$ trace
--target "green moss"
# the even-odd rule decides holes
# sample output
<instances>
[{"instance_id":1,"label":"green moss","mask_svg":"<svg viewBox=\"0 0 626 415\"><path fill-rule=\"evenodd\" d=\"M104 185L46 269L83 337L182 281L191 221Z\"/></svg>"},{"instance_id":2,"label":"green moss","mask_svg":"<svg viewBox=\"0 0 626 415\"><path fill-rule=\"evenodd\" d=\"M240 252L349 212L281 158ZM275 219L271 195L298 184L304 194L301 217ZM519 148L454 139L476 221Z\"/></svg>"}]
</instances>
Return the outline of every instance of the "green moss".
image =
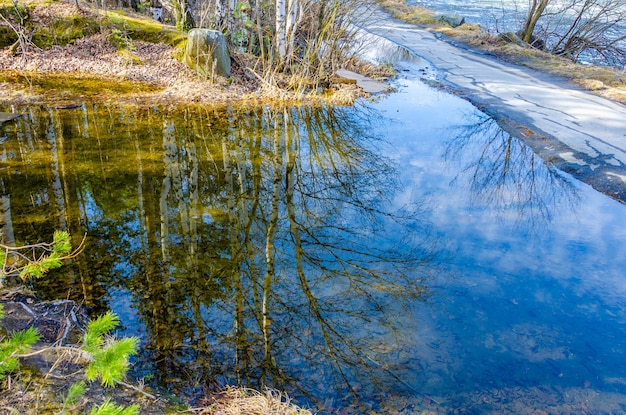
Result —
<instances>
[{"instance_id":1,"label":"green moss","mask_svg":"<svg viewBox=\"0 0 626 415\"><path fill-rule=\"evenodd\" d=\"M32 39L34 44L42 48L47 48L53 45L58 45L63 46L72 43L76 40L99 32L100 28L97 22L92 19L80 16L74 16L67 18L59 17L48 27L41 26L36 29Z\"/></svg>"},{"instance_id":2,"label":"green moss","mask_svg":"<svg viewBox=\"0 0 626 415\"><path fill-rule=\"evenodd\" d=\"M78 15L70 17L56 17L49 26L38 25L31 18L33 7L44 7L50 2L40 0L27 2L20 0L17 10L11 0L0 0L0 13L12 22L23 26L27 32L33 32L32 42L43 49L55 45L62 46L73 42L77 39L97 33L105 28L123 33L131 40L137 40L156 43L163 43L171 45L177 48L183 48L187 37L186 33L169 26L164 25L152 19L138 15L131 15L123 11L118 10L105 12L103 20L99 21L95 14L90 15ZM0 26L0 47L5 47L14 43L17 39L17 35L8 27Z\"/></svg>"},{"instance_id":3,"label":"green moss","mask_svg":"<svg viewBox=\"0 0 626 415\"><path fill-rule=\"evenodd\" d=\"M116 53L119 55L124 59L124 63L127 65L144 65L145 63L142 59L135 54L132 50L124 48L125 49L121 49Z\"/></svg>"},{"instance_id":4,"label":"green moss","mask_svg":"<svg viewBox=\"0 0 626 415\"><path fill-rule=\"evenodd\" d=\"M18 40L18 37L13 30L12 30L8 27L4 26L0 26L0 48L4 48L5 47L10 46Z\"/></svg>"},{"instance_id":5,"label":"green moss","mask_svg":"<svg viewBox=\"0 0 626 415\"><path fill-rule=\"evenodd\" d=\"M166 26L158 22L151 19L131 16L122 11L117 10L108 12L105 24L112 26L128 34L131 39L155 43L163 43L171 45L178 48L181 44L185 42L187 38L187 34L172 27Z\"/></svg>"},{"instance_id":6,"label":"green moss","mask_svg":"<svg viewBox=\"0 0 626 415\"><path fill-rule=\"evenodd\" d=\"M5 27L5 20L8 20L12 26L25 26L32 25L31 13L31 9L27 8L20 4L17 4L17 6L12 5L8 6L0 6L0 15L2 15L2 19L0 21L3 25L1 26ZM9 27L10 31L12 29Z\"/></svg>"}]
</instances>

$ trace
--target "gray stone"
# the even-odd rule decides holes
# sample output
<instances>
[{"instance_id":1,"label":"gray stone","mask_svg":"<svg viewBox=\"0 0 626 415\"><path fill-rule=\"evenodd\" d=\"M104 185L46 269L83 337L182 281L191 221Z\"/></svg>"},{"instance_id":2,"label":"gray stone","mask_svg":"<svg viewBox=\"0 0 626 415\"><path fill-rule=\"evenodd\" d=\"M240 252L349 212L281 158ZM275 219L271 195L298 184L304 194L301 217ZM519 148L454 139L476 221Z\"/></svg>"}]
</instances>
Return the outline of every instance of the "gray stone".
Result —
<instances>
[{"instance_id":1,"label":"gray stone","mask_svg":"<svg viewBox=\"0 0 626 415\"><path fill-rule=\"evenodd\" d=\"M6 122L10 121L19 117L20 115L21 114L13 113L0 112L0 125L4 124Z\"/></svg>"},{"instance_id":2,"label":"gray stone","mask_svg":"<svg viewBox=\"0 0 626 415\"><path fill-rule=\"evenodd\" d=\"M523 41L521 40L519 36L512 32L503 32L505 33L501 33L497 36L497 40L501 42L507 43L511 43L516 44L520 46L524 46L525 45Z\"/></svg>"},{"instance_id":3,"label":"gray stone","mask_svg":"<svg viewBox=\"0 0 626 415\"><path fill-rule=\"evenodd\" d=\"M223 33L215 30L203 29L191 29L188 34L188 41L185 53L185 63L191 68L204 75L209 75L213 73L225 77L230 77L231 71L230 58Z\"/></svg>"},{"instance_id":4,"label":"gray stone","mask_svg":"<svg viewBox=\"0 0 626 415\"><path fill-rule=\"evenodd\" d=\"M374 94L383 92L389 89L386 84L353 72L343 69L341 69L336 72L337 77L346 79L355 83L366 92Z\"/></svg>"},{"instance_id":5,"label":"gray stone","mask_svg":"<svg viewBox=\"0 0 626 415\"><path fill-rule=\"evenodd\" d=\"M536 37L535 35L531 35L531 39L530 40L529 45L536 49L543 50L547 49L546 48L545 41L540 38ZM525 35L525 33L522 29L515 34L521 39L523 39Z\"/></svg>"},{"instance_id":6,"label":"gray stone","mask_svg":"<svg viewBox=\"0 0 626 415\"><path fill-rule=\"evenodd\" d=\"M463 25L465 22L465 18L457 15L452 15L450 16L446 15L442 15L438 17L440 21L446 23L452 27L454 28Z\"/></svg>"}]
</instances>

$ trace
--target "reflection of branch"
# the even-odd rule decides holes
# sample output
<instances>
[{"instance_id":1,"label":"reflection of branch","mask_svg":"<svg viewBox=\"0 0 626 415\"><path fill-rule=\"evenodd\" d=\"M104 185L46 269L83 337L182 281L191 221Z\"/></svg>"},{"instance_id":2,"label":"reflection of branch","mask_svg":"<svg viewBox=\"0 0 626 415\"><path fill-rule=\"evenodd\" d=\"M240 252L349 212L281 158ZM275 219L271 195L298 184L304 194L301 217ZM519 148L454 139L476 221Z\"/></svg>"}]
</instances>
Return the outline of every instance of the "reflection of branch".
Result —
<instances>
[{"instance_id":1,"label":"reflection of branch","mask_svg":"<svg viewBox=\"0 0 626 415\"><path fill-rule=\"evenodd\" d=\"M331 339L327 329L332 327L326 325L319 308L317 301L310 288L306 277L304 273L303 262L303 253L302 242L295 214L294 203L295 165L293 146L292 142L293 138L290 130L287 130L287 141L286 145L287 159L287 164L286 177L287 181L286 196L286 202L290 226L290 230L294 240L296 268L301 287L311 307L316 318L320 324L320 328L326 343L330 359L334 361L337 369L348 386L349 384L348 379L341 366L336 359Z\"/></svg>"},{"instance_id":2,"label":"reflection of branch","mask_svg":"<svg viewBox=\"0 0 626 415\"><path fill-rule=\"evenodd\" d=\"M120 285L134 295L133 303L160 358L152 367L158 378L198 376L191 381L204 381L221 373L232 382L277 382L291 375L301 386L306 380L296 378L291 354L300 360L306 352L321 353L320 361L326 371L318 376L331 376L342 386L361 376L372 383L399 380L394 368L385 367L386 357L372 354L372 342L379 341L363 329L370 324L393 336L401 339L393 310L426 293L421 277L429 270L427 251L416 231L407 245L395 229L419 223L413 214L387 209L386 202L399 186L394 166L376 151L377 140L367 130L367 121L355 120L354 109L330 108L264 109L242 117L232 113L203 131L202 117L184 116L185 123L193 118L193 129L181 127L177 116L165 123L137 123L155 129L148 146L162 150L159 158L140 150L138 137L135 162L143 160L138 180L125 182L125 194L137 193L140 203L126 203L129 212L119 217L147 216L139 225L140 236L131 224L117 225L116 219L95 219L92 226L115 229L114 237L104 241L108 253L121 250L122 242L138 238L147 248L120 255L122 261L106 266L116 267ZM215 366L196 372L194 358L213 362ZM93 189L93 204L101 204L105 196ZM195 203L207 209L194 211Z\"/></svg>"},{"instance_id":3,"label":"reflection of branch","mask_svg":"<svg viewBox=\"0 0 626 415\"><path fill-rule=\"evenodd\" d=\"M473 195L482 206L511 210L516 210L519 218L533 221L539 219L548 223L551 219L551 206L564 197L572 202L577 198L575 188L553 166L539 161L538 157L531 148L501 129L495 120L487 116L479 116L476 123L457 127L460 133L449 142L444 154L446 159L457 159L463 162L462 171L469 174L469 186ZM461 179L460 174L455 180Z\"/></svg>"},{"instance_id":4,"label":"reflection of branch","mask_svg":"<svg viewBox=\"0 0 626 415\"><path fill-rule=\"evenodd\" d=\"M329 132L320 130L309 136L309 164L298 163L298 158L305 155L288 128L286 149L287 161L285 200L289 221L290 239L293 244L296 271L300 287L319 330L329 360L348 387L354 378L347 373L347 367L356 368L359 373L365 373L374 363L378 371L384 367L369 356L345 324L339 320L348 317L354 319L354 328L373 317L357 307L361 299L378 311L376 318L383 319L383 304L375 295L381 292L394 296L394 301L403 296L415 298L425 291L414 282L402 285L403 277L395 267L401 264L416 264L414 259L376 247L376 236L384 239L384 235L371 236L373 243L367 243L360 232L371 233L374 220L395 219L393 215L374 206L365 206L367 199L359 199L373 188L379 194L381 182L385 183L391 170L387 162L367 152L364 146L351 138L341 139L343 130ZM350 287L337 298L352 305L342 307L329 298L325 303L314 295L311 282L330 284L340 283L345 280ZM307 263L320 278L312 280L304 273ZM364 229L358 229L356 221L360 214L371 220L363 223ZM328 257L324 259L312 252L307 247L322 250ZM310 201L319 202L326 212L311 208ZM336 222L337 216L352 221L349 226ZM302 308L286 305L292 316ZM372 169L367 169L370 160L378 164ZM388 374L398 381L398 376L387 370ZM383 272L382 267L393 267ZM302 171L304 164L310 170ZM306 126L317 124L307 121ZM304 210L298 214L296 208ZM385 272L391 273L388 279ZM300 199L295 198L298 191Z\"/></svg>"}]
</instances>

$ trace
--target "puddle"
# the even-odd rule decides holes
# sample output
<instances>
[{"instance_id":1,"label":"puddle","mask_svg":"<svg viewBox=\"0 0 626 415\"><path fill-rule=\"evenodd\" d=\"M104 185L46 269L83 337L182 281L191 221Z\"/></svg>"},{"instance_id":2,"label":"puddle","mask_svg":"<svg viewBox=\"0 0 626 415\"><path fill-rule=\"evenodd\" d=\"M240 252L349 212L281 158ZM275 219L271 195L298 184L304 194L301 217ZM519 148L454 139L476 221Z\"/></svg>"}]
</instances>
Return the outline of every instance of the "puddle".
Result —
<instances>
[{"instance_id":1,"label":"puddle","mask_svg":"<svg viewBox=\"0 0 626 415\"><path fill-rule=\"evenodd\" d=\"M0 178L0 228L3 240L20 244L45 239L56 229L67 229L78 240L87 232L86 253L48 278L31 283L46 298L72 298L85 303L95 313L111 308L125 324L119 334L140 336L143 347L132 368L133 376L192 400L228 384L285 389L299 404L315 408L318 413L525 413L622 412L625 407L626 285L622 282L626 259L626 207L544 163L533 151L463 100L421 84L419 72L408 72L408 78L399 81L398 92L351 108L296 108L217 111L194 108L180 111L134 110L91 104L64 110L19 109L23 116L0 127L2 142Z\"/></svg>"}]
</instances>

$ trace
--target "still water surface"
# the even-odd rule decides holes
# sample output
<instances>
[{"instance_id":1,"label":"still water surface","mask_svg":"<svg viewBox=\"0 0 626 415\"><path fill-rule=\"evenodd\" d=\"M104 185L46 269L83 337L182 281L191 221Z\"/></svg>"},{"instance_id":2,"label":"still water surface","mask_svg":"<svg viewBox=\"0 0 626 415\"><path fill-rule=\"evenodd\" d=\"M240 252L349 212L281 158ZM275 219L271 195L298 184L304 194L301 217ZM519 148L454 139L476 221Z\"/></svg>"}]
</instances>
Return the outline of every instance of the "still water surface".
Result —
<instances>
[{"instance_id":1,"label":"still water surface","mask_svg":"<svg viewBox=\"0 0 626 415\"><path fill-rule=\"evenodd\" d=\"M69 297L85 302L95 314L110 308L123 319L122 335L140 336L142 347L131 373L151 384L197 401L207 392L231 384L285 389L300 404L322 413L420 413L424 411L471 413L617 413L626 411L626 225L626 207L544 163L529 147L500 129L495 122L464 101L406 78L396 93L349 108L297 108L214 111L195 107L173 112L88 105L72 110L27 110L20 120L1 127L0 213L3 241L21 244L49 238L55 228L68 229L78 241L83 233L88 234L88 248L74 263L34 285L38 292L50 298Z\"/></svg>"}]
</instances>

